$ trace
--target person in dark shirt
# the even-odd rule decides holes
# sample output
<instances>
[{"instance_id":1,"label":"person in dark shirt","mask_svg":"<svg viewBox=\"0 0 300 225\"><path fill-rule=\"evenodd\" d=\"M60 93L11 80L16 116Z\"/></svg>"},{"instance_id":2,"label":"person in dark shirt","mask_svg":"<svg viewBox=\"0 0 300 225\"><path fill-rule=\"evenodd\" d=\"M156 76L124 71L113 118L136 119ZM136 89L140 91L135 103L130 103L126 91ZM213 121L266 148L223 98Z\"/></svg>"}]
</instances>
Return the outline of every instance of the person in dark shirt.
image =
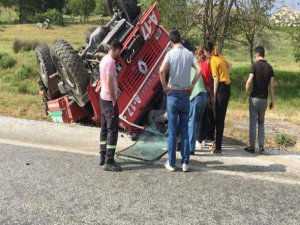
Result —
<instances>
[{"instance_id":1,"label":"person in dark shirt","mask_svg":"<svg viewBox=\"0 0 300 225\"><path fill-rule=\"evenodd\" d=\"M252 153L255 153L256 126L258 121L258 136L259 150L262 154L264 151L264 141L265 137L264 124L265 113L267 108L267 104L268 92L269 84L271 87L271 99L269 104L269 108L272 109L274 106L275 82L273 69L271 65L264 59L265 53L264 47L260 46L255 48L256 62L252 66L248 79L245 86L244 102L246 99L252 85L252 90L249 99L249 115L250 119L249 128L250 126L249 132L250 146L245 148L245 151Z\"/></svg>"}]
</instances>

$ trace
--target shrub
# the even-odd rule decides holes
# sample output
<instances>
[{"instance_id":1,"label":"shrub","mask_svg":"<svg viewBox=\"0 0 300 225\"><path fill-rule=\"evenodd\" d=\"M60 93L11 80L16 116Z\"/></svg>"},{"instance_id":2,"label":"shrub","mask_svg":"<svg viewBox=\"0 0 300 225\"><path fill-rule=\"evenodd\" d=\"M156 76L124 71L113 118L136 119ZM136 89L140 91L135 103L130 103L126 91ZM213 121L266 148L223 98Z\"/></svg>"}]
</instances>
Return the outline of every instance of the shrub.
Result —
<instances>
[{"instance_id":1,"label":"shrub","mask_svg":"<svg viewBox=\"0 0 300 225\"><path fill-rule=\"evenodd\" d=\"M27 83L23 82L20 82L18 86L18 92L22 94L27 94L29 92Z\"/></svg>"},{"instance_id":2,"label":"shrub","mask_svg":"<svg viewBox=\"0 0 300 225\"><path fill-rule=\"evenodd\" d=\"M27 65L22 64L21 67L18 68L15 72L13 76L13 81L16 82L22 81L26 79L30 78L33 73L33 69L31 64L25 64Z\"/></svg>"},{"instance_id":3,"label":"shrub","mask_svg":"<svg viewBox=\"0 0 300 225\"><path fill-rule=\"evenodd\" d=\"M6 53L0 53L0 67L4 69L10 68L14 66L16 63L16 62L15 58L14 58L8 54Z\"/></svg>"},{"instance_id":4,"label":"shrub","mask_svg":"<svg viewBox=\"0 0 300 225\"><path fill-rule=\"evenodd\" d=\"M14 53L17 53L21 51L29 51L33 50L39 45L43 44L36 40L27 41L23 40L17 39L14 41L13 48Z\"/></svg>"},{"instance_id":5,"label":"shrub","mask_svg":"<svg viewBox=\"0 0 300 225\"><path fill-rule=\"evenodd\" d=\"M295 138L292 136L288 134L280 133L282 134L277 134L276 139L276 143L283 148L290 147L294 146L296 143Z\"/></svg>"},{"instance_id":6,"label":"shrub","mask_svg":"<svg viewBox=\"0 0 300 225\"><path fill-rule=\"evenodd\" d=\"M37 21L41 22L42 23L47 19L51 20L50 21L50 24L60 25L64 25L63 14L56 9L49 9L47 12L38 14L36 16Z\"/></svg>"}]
</instances>

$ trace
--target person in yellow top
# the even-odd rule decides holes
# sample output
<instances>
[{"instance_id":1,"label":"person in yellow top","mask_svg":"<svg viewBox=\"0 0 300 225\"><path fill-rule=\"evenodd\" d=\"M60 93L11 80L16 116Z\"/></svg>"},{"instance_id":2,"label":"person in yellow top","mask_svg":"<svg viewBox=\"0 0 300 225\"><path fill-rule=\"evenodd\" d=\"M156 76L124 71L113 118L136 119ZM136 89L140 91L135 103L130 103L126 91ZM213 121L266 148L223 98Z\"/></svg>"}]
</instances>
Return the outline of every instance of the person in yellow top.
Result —
<instances>
[{"instance_id":1,"label":"person in yellow top","mask_svg":"<svg viewBox=\"0 0 300 225\"><path fill-rule=\"evenodd\" d=\"M209 41L204 48L206 57L210 58L210 65L212 73L213 80L212 97L212 101L214 106L215 122L215 141L211 148L211 152L214 154L222 154L222 142L224 129L224 125L226 113L230 96L230 85L231 81L229 73L231 68L231 64L227 62L225 58L221 55L216 47Z\"/></svg>"}]
</instances>

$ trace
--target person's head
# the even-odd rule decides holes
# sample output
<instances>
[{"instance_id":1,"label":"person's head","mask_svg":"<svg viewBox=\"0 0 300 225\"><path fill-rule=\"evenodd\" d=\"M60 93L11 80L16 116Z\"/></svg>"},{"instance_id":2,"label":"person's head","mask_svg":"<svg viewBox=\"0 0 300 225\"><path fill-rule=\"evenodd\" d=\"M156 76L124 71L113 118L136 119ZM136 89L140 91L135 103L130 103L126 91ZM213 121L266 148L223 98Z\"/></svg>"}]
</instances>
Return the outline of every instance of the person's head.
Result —
<instances>
[{"instance_id":1,"label":"person's head","mask_svg":"<svg viewBox=\"0 0 300 225\"><path fill-rule=\"evenodd\" d=\"M169 40L170 40L172 44L177 44L181 43L181 36L178 30L171 30L169 33Z\"/></svg>"},{"instance_id":2,"label":"person's head","mask_svg":"<svg viewBox=\"0 0 300 225\"><path fill-rule=\"evenodd\" d=\"M191 41L190 41L186 39L182 39L182 42L181 42L184 47L190 51L194 53L195 53L196 49L196 48Z\"/></svg>"},{"instance_id":3,"label":"person's head","mask_svg":"<svg viewBox=\"0 0 300 225\"><path fill-rule=\"evenodd\" d=\"M205 61L207 58L205 54L205 51L203 46L199 46L196 51L195 54L198 61L201 62Z\"/></svg>"},{"instance_id":4,"label":"person's head","mask_svg":"<svg viewBox=\"0 0 300 225\"><path fill-rule=\"evenodd\" d=\"M204 46L204 53L207 58L211 58L213 49L214 49L214 46L212 42L208 41Z\"/></svg>"},{"instance_id":5,"label":"person's head","mask_svg":"<svg viewBox=\"0 0 300 225\"><path fill-rule=\"evenodd\" d=\"M120 55L123 48L123 46L121 42L119 40L115 39L111 42L110 47L110 53L112 57L112 58L117 59Z\"/></svg>"},{"instance_id":6,"label":"person's head","mask_svg":"<svg viewBox=\"0 0 300 225\"><path fill-rule=\"evenodd\" d=\"M257 48L256 46L254 50L256 58L256 59L260 58L264 58L265 54L265 50L263 46L257 46Z\"/></svg>"},{"instance_id":7,"label":"person's head","mask_svg":"<svg viewBox=\"0 0 300 225\"><path fill-rule=\"evenodd\" d=\"M220 54L218 47L214 45L211 41L209 41L205 44L204 49L204 53L207 58L211 58L211 56L219 56Z\"/></svg>"}]
</instances>

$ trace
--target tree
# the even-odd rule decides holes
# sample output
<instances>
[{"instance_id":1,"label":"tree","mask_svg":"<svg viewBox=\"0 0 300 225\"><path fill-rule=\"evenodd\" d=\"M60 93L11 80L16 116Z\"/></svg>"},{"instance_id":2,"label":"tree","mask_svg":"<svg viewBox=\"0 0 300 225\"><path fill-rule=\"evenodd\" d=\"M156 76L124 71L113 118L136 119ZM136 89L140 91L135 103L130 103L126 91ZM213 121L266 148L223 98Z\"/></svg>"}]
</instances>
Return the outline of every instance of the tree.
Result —
<instances>
[{"instance_id":1,"label":"tree","mask_svg":"<svg viewBox=\"0 0 300 225\"><path fill-rule=\"evenodd\" d=\"M106 16L108 15L106 7L106 4L104 0L96 0L96 7L95 11L96 13L101 15Z\"/></svg>"},{"instance_id":2,"label":"tree","mask_svg":"<svg viewBox=\"0 0 300 225\"><path fill-rule=\"evenodd\" d=\"M242 44L248 47L250 59L251 63L253 63L253 53L254 45L257 43L265 45L269 43L270 32L272 29L272 25L270 21L270 17L269 12L273 6L274 0L237 0L235 4L236 8L235 27L238 31L238 36L236 40Z\"/></svg>"},{"instance_id":3,"label":"tree","mask_svg":"<svg viewBox=\"0 0 300 225\"><path fill-rule=\"evenodd\" d=\"M294 51L293 51L296 62L300 62L300 32L299 30L295 31L293 29L293 32L290 32L290 33L292 37L292 41L294 49Z\"/></svg>"},{"instance_id":4,"label":"tree","mask_svg":"<svg viewBox=\"0 0 300 225\"><path fill-rule=\"evenodd\" d=\"M66 4L67 0L44 0L44 5L43 3L42 8L43 12L49 11L47 10L49 9L55 9L59 11L59 12L63 12L62 11Z\"/></svg>"},{"instance_id":5,"label":"tree","mask_svg":"<svg viewBox=\"0 0 300 225\"><path fill-rule=\"evenodd\" d=\"M19 16L19 23L22 23L27 21L32 16L33 16L36 11L37 11L36 8L38 5L39 1L29 0L1 0L0 2L3 7L6 7L11 8L17 12L18 12Z\"/></svg>"},{"instance_id":6,"label":"tree","mask_svg":"<svg viewBox=\"0 0 300 225\"><path fill-rule=\"evenodd\" d=\"M82 16L84 21L87 21L88 19L88 18L95 9L96 5L95 0L69 0L68 6L69 8L72 12L72 14L77 15L78 15Z\"/></svg>"},{"instance_id":7,"label":"tree","mask_svg":"<svg viewBox=\"0 0 300 225\"><path fill-rule=\"evenodd\" d=\"M191 6L193 9L192 14L193 12L193 20L192 27L197 27L202 34L204 45L208 40L214 43L218 42L219 50L222 51L224 41L228 38L228 34L230 30L231 18L231 12L234 4L237 0L208 0L196 1L196 0L192 2Z\"/></svg>"},{"instance_id":8,"label":"tree","mask_svg":"<svg viewBox=\"0 0 300 225\"><path fill-rule=\"evenodd\" d=\"M296 62L300 62L300 33L299 29L296 29L296 31L294 30L291 32L290 33L292 37L292 41L294 49L294 55ZM296 2L300 7L300 1L296 1Z\"/></svg>"},{"instance_id":9,"label":"tree","mask_svg":"<svg viewBox=\"0 0 300 225\"><path fill-rule=\"evenodd\" d=\"M19 16L19 23L21 23L34 20L35 14L38 13L45 12L50 8L56 8L59 10L61 10L66 1L62 0L55 0L51 1L47 0L0 0L0 5L4 7L11 8L17 12Z\"/></svg>"}]
</instances>

